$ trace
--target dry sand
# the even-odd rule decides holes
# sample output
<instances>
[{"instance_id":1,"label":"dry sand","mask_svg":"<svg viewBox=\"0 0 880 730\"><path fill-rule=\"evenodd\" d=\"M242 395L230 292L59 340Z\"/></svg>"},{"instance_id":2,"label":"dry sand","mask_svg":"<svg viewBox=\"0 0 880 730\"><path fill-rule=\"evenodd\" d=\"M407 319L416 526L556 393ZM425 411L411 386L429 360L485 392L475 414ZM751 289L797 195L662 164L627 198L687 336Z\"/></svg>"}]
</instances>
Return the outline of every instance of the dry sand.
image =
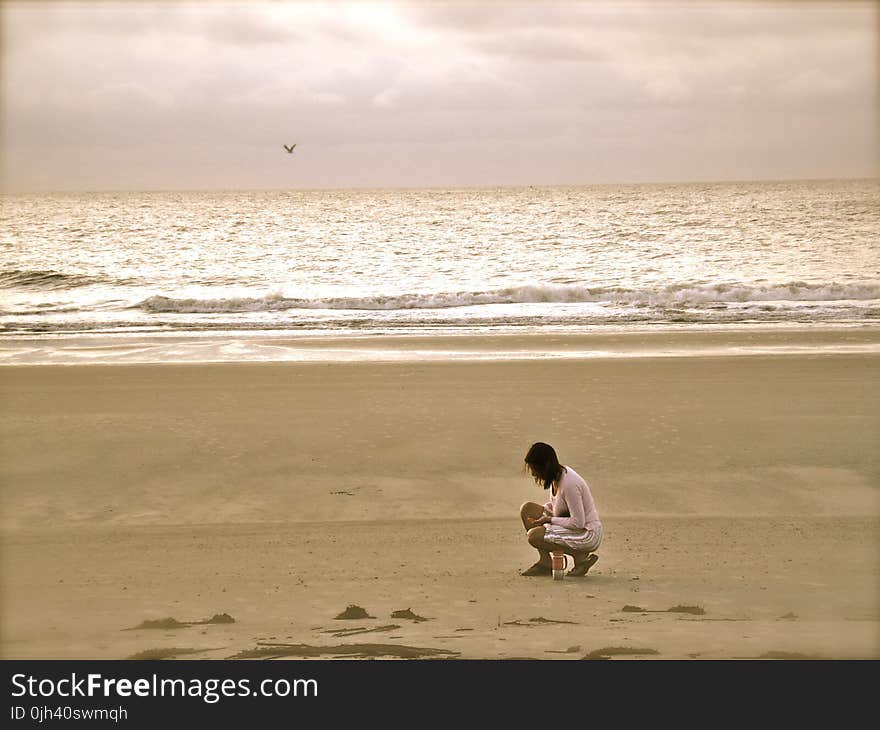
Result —
<instances>
[{"instance_id":1,"label":"dry sand","mask_svg":"<svg viewBox=\"0 0 880 730\"><path fill-rule=\"evenodd\" d=\"M2 405L2 656L8 658L327 656L579 659L592 654L617 658L880 657L880 458L880 383L874 354L797 355L472 362L325 363L4 367L0 373ZM523 500L543 501L544 493L521 472L522 456L533 440L549 441L590 483L606 528L599 561L585 579L522 578L517 573L535 560L516 514ZM351 604L363 607L374 618L334 619ZM144 621L170 618L188 625L133 629ZM226 612L235 623L194 623ZM404 608L430 620L391 617ZM705 613L668 611L676 606L699 607Z\"/></svg>"}]
</instances>

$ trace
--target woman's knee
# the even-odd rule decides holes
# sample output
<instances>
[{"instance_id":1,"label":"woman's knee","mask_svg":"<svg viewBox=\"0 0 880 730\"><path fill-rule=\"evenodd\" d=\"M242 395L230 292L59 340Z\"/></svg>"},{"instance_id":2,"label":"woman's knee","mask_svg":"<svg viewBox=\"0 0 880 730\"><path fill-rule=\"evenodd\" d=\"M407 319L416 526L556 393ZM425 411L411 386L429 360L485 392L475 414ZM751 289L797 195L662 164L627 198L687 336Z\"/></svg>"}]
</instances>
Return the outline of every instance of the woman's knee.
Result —
<instances>
[{"instance_id":1,"label":"woman's knee","mask_svg":"<svg viewBox=\"0 0 880 730\"><path fill-rule=\"evenodd\" d=\"M540 517L543 513L543 506L533 502L526 502L521 505L520 513L522 517L531 517L535 518Z\"/></svg>"},{"instance_id":2,"label":"woman's knee","mask_svg":"<svg viewBox=\"0 0 880 730\"><path fill-rule=\"evenodd\" d=\"M537 547L542 544L545 533L544 527L538 526L539 527L534 527L528 530L528 541L532 546Z\"/></svg>"}]
</instances>

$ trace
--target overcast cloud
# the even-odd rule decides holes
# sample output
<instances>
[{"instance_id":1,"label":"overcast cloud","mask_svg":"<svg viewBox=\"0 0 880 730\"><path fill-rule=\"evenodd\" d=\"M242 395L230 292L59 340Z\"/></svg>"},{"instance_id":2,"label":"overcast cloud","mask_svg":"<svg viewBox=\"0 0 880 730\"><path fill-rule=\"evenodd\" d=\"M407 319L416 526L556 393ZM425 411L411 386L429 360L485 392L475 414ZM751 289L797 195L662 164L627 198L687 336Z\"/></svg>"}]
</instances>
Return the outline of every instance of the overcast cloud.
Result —
<instances>
[{"instance_id":1,"label":"overcast cloud","mask_svg":"<svg viewBox=\"0 0 880 730\"><path fill-rule=\"evenodd\" d=\"M876 176L877 172L877 5L873 3L586 3L441 2L424 0L392 3L13 3L2 4L2 183L5 191L148 189L375 187L568 184L620 182ZM282 143L298 143L294 155L285 154Z\"/></svg>"}]
</instances>

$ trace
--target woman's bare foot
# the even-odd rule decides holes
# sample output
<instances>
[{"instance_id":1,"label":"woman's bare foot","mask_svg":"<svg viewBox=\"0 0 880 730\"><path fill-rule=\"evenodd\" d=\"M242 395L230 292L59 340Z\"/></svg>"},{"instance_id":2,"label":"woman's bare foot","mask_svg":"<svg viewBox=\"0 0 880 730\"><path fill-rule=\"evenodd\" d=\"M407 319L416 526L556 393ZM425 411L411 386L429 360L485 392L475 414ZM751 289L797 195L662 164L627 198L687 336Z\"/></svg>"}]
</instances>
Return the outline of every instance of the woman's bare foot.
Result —
<instances>
[{"instance_id":1,"label":"woman's bare foot","mask_svg":"<svg viewBox=\"0 0 880 730\"><path fill-rule=\"evenodd\" d=\"M542 563L541 561L538 561L529 568L521 573L521 575L529 577L534 576L539 576L550 575L552 571L551 565Z\"/></svg>"},{"instance_id":2,"label":"woman's bare foot","mask_svg":"<svg viewBox=\"0 0 880 730\"><path fill-rule=\"evenodd\" d=\"M579 562L576 561L574 567L565 575L575 577L580 577L585 576L593 565L598 561L598 556L593 553L585 556L583 560Z\"/></svg>"}]
</instances>

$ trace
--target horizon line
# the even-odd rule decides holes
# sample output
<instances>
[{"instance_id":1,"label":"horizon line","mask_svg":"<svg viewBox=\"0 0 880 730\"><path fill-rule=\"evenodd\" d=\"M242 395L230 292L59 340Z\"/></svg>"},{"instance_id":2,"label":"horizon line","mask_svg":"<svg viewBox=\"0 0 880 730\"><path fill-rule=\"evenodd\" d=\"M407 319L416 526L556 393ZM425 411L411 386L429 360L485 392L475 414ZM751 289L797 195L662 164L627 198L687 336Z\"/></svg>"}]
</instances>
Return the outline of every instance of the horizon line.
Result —
<instances>
[{"instance_id":1,"label":"horizon line","mask_svg":"<svg viewBox=\"0 0 880 730\"><path fill-rule=\"evenodd\" d=\"M790 177L671 180L568 183L449 185L423 185L356 186L344 187L335 186L321 187L249 187L235 188L227 187L205 188L93 188L0 190L0 195L14 196L19 195L105 194L127 193L200 193L307 192L336 192L474 190L614 187L741 184L750 183L766 184L781 183L880 181L880 172L872 176Z\"/></svg>"}]
</instances>

